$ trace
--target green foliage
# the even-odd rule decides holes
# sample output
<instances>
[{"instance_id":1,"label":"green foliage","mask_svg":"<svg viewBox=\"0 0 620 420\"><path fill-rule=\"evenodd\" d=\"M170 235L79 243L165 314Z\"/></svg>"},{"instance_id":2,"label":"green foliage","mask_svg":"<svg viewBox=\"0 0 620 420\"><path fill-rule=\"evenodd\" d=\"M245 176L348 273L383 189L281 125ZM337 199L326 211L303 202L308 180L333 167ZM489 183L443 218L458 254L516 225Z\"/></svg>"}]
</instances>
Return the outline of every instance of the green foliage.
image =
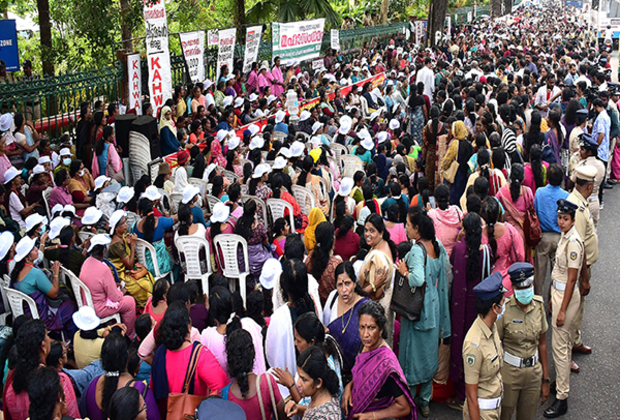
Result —
<instances>
[{"instance_id":1,"label":"green foliage","mask_svg":"<svg viewBox=\"0 0 620 420\"><path fill-rule=\"evenodd\" d=\"M338 28L341 22L341 17L334 9L330 0L258 0L246 13L246 20L250 23L261 23L274 21L281 22L288 22L322 17L326 18L327 28Z\"/></svg>"}]
</instances>

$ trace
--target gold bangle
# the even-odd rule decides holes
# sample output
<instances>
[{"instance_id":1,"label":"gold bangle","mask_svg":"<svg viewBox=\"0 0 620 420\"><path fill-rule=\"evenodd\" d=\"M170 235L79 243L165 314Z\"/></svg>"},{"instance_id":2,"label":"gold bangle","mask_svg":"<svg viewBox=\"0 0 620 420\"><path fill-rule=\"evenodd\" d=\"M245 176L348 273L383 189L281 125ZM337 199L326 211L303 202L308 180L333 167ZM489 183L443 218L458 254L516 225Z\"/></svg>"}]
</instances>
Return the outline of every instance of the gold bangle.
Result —
<instances>
[{"instance_id":1,"label":"gold bangle","mask_svg":"<svg viewBox=\"0 0 620 420\"><path fill-rule=\"evenodd\" d=\"M376 292L376 288L373 282L370 282L370 284L372 288L373 292Z\"/></svg>"}]
</instances>

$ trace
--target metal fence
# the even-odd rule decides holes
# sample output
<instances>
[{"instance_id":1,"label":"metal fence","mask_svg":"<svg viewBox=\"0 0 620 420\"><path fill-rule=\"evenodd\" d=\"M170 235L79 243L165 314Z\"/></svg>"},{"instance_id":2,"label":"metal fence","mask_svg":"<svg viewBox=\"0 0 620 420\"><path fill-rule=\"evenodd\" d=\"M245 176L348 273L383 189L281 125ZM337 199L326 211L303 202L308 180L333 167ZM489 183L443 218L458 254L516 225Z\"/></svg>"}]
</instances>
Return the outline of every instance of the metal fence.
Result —
<instances>
[{"instance_id":1,"label":"metal fence","mask_svg":"<svg viewBox=\"0 0 620 420\"><path fill-rule=\"evenodd\" d=\"M472 18L479 18L485 15L490 15L490 6L477 6L476 8L475 17L474 14L474 7L465 7L453 10L449 10L447 15L451 16L452 24L455 25L461 25L467 22L468 14L470 11L472 14Z\"/></svg>"}]
</instances>

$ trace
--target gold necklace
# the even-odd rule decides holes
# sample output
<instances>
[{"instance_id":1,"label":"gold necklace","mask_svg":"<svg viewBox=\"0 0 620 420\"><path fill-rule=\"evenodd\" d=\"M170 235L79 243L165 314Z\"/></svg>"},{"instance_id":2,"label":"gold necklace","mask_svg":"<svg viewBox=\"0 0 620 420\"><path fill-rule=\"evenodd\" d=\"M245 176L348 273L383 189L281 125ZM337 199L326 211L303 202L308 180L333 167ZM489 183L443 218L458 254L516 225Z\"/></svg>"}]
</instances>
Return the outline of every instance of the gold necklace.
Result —
<instances>
[{"instance_id":1,"label":"gold necklace","mask_svg":"<svg viewBox=\"0 0 620 420\"><path fill-rule=\"evenodd\" d=\"M344 334L351 320L353 314L353 310L352 310L354 305L348 310L351 312L349 318L345 326L344 323L344 313L342 317L343 318L342 321L343 328L342 329L342 334Z\"/></svg>"}]
</instances>

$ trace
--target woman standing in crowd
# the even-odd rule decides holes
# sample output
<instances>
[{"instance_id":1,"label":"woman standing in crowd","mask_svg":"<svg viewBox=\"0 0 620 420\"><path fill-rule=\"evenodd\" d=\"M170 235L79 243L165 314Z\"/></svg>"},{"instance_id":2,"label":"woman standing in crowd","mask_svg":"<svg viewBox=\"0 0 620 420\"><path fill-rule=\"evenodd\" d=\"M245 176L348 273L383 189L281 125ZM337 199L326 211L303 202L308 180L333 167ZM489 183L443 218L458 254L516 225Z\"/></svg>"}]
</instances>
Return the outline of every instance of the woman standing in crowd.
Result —
<instances>
[{"instance_id":1,"label":"woman standing in crowd","mask_svg":"<svg viewBox=\"0 0 620 420\"><path fill-rule=\"evenodd\" d=\"M119 183L123 183L124 179L123 168L121 159L114 145L114 129L110 126L106 126L103 130L101 138L97 141L94 152L92 171L93 177L97 178L99 175L103 175L115 180Z\"/></svg>"},{"instance_id":2,"label":"woman standing in crowd","mask_svg":"<svg viewBox=\"0 0 620 420\"><path fill-rule=\"evenodd\" d=\"M504 220L518 231L520 237L516 239L524 243L525 239L525 234L523 228L527 210L534 207L534 198L531 188L522 185L525 176L523 164L517 163L512 165L510 176L510 183L501 188L496 196L505 211ZM529 259L531 251L527 248L525 257Z\"/></svg>"},{"instance_id":3,"label":"woman standing in crowd","mask_svg":"<svg viewBox=\"0 0 620 420\"><path fill-rule=\"evenodd\" d=\"M458 201L465 191L468 175L468 167L467 163L473 152L473 146L467 141L468 135L467 129L462 121L456 121L452 126L452 131L454 138L450 144L442 163L442 171L448 171L455 160L458 165L454 179L450 184L450 204L458 204Z\"/></svg>"},{"instance_id":4,"label":"woman standing in crowd","mask_svg":"<svg viewBox=\"0 0 620 420\"><path fill-rule=\"evenodd\" d=\"M443 245L449 258L457 241L459 232L461 228L463 213L459 207L455 205L449 205L450 193L449 187L445 184L439 184L435 189L434 196L437 204L437 208L431 208L428 212L429 217L433 220L437 240Z\"/></svg>"},{"instance_id":5,"label":"woman standing in crowd","mask_svg":"<svg viewBox=\"0 0 620 420\"><path fill-rule=\"evenodd\" d=\"M315 232L316 240L316 245L313 250L309 253L306 263L309 272L319 283L319 294L323 306L328 296L336 287L336 282L335 269L342 261L341 257L333 254L334 248L334 229L333 225L327 222L321 222L317 227Z\"/></svg>"}]
</instances>

